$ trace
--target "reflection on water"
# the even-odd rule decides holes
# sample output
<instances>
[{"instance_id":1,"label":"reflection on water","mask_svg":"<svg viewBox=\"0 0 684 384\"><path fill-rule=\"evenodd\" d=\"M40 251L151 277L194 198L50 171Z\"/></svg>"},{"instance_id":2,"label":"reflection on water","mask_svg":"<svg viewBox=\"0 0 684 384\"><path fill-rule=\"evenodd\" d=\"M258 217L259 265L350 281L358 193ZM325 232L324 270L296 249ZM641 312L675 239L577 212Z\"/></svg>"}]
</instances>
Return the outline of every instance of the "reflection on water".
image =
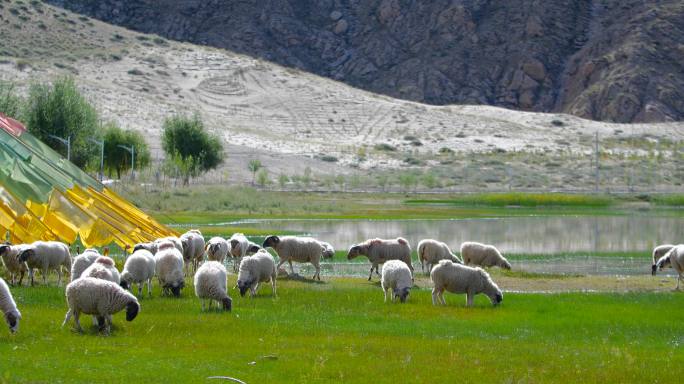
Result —
<instances>
[{"instance_id":1,"label":"reflection on water","mask_svg":"<svg viewBox=\"0 0 684 384\"><path fill-rule=\"evenodd\" d=\"M552 217L534 216L484 219L442 220L398 220L376 221L352 220L274 220L245 223L240 225L263 229L285 230L308 234L330 243L337 249L346 249L352 244L374 237L387 238L406 237L414 249L422 238L434 238L445 242L457 252L462 241L476 241L496 245L503 253L530 254L552 254L578 252L615 252L648 251L658 244L684 242L684 219L668 217L630 216L595 217L579 216L561 216Z\"/></svg>"}]
</instances>

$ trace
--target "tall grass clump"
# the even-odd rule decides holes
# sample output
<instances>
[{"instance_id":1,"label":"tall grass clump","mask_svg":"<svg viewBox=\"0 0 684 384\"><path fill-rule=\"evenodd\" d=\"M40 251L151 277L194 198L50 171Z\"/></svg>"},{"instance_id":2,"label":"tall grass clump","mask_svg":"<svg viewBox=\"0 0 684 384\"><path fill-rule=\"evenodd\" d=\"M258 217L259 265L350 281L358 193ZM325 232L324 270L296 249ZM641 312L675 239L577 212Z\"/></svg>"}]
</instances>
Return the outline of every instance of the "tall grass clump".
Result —
<instances>
[{"instance_id":1,"label":"tall grass clump","mask_svg":"<svg viewBox=\"0 0 684 384\"><path fill-rule=\"evenodd\" d=\"M482 205L499 207L510 206L535 207L546 206L595 207L607 207L613 203L613 199L607 196L578 195L572 194L540 193L487 193L483 194L473 194L456 196L449 199L435 199L407 200L406 203L419 204L431 203L436 204L467 205Z\"/></svg>"},{"instance_id":2,"label":"tall grass clump","mask_svg":"<svg viewBox=\"0 0 684 384\"><path fill-rule=\"evenodd\" d=\"M653 202L657 205L670 206L684 206L684 194L673 194L671 195L653 196L651 200Z\"/></svg>"}]
</instances>

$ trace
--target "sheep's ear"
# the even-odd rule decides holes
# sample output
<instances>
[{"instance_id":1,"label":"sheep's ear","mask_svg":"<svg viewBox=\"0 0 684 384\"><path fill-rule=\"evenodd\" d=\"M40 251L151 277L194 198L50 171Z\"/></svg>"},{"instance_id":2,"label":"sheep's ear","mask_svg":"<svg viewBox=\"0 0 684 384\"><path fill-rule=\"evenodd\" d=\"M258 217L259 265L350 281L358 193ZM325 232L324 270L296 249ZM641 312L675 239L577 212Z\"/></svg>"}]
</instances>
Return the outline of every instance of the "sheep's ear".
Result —
<instances>
[{"instance_id":1,"label":"sheep's ear","mask_svg":"<svg viewBox=\"0 0 684 384\"><path fill-rule=\"evenodd\" d=\"M9 245L4 245L0 246L0 255L3 254L10 248Z\"/></svg>"}]
</instances>

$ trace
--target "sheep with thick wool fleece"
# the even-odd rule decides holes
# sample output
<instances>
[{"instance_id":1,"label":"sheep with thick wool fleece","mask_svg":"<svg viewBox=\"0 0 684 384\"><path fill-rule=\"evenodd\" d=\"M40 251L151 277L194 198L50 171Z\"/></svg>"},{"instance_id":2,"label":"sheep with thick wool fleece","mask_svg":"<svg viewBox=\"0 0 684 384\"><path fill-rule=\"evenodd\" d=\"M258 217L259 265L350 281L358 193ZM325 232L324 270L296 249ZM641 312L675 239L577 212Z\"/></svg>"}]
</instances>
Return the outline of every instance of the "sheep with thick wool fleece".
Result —
<instances>
[{"instance_id":1,"label":"sheep with thick wool fleece","mask_svg":"<svg viewBox=\"0 0 684 384\"><path fill-rule=\"evenodd\" d=\"M140 309L140 306L136 297L113 282L92 277L82 277L70 283L66 288L66 297L69 310L68 310L62 325L63 327L69 320L73 316L77 331L82 331L79 319L80 314L88 314L96 317L100 330L108 335L112 322L112 314L117 313L126 307L126 320L131 321L136 317Z\"/></svg>"},{"instance_id":2,"label":"sheep with thick wool fleece","mask_svg":"<svg viewBox=\"0 0 684 384\"><path fill-rule=\"evenodd\" d=\"M247 290L250 290L250 297L255 296L260 282L271 282L272 290L272 295L276 297L276 279L277 275L274 257L264 249L262 249L254 255L243 257L240 265L237 284L241 296L244 296Z\"/></svg>"},{"instance_id":3,"label":"sheep with thick wool fleece","mask_svg":"<svg viewBox=\"0 0 684 384\"><path fill-rule=\"evenodd\" d=\"M387 297L389 293L391 297L391 301L394 302L395 298L399 298L403 304L406 300L413 285L412 274L407 264L400 260L389 260L383 264L381 279L381 287L383 288L384 296L384 301L387 302Z\"/></svg>"},{"instance_id":4,"label":"sheep with thick wool fleece","mask_svg":"<svg viewBox=\"0 0 684 384\"><path fill-rule=\"evenodd\" d=\"M669 266L673 268L678 274L676 290L680 290L680 283L684 278L684 244L679 244L674 247L666 254L659 259L656 265L657 268L661 270Z\"/></svg>"},{"instance_id":5,"label":"sheep with thick wool fleece","mask_svg":"<svg viewBox=\"0 0 684 384\"><path fill-rule=\"evenodd\" d=\"M225 259L230 251L230 245L227 240L221 237L213 237L206 243L206 249L207 259L210 261L217 261L223 263Z\"/></svg>"},{"instance_id":6,"label":"sheep with thick wool fleece","mask_svg":"<svg viewBox=\"0 0 684 384\"><path fill-rule=\"evenodd\" d=\"M196 271L200 263L204 260L205 242L204 238L199 230L194 229L188 231L181 236L180 239L183 249L182 254L187 268L192 267L192 272Z\"/></svg>"},{"instance_id":7,"label":"sheep with thick wool fleece","mask_svg":"<svg viewBox=\"0 0 684 384\"><path fill-rule=\"evenodd\" d=\"M21 314L18 309L15 302L10 290L4 279L0 278L0 308L9 327L10 333L15 333L18 329L19 325L19 321L21 318Z\"/></svg>"},{"instance_id":8,"label":"sheep with thick wool fleece","mask_svg":"<svg viewBox=\"0 0 684 384\"><path fill-rule=\"evenodd\" d=\"M143 243L139 243L134 246L133 251L134 252L140 249L145 249L152 253L153 255L157 253L159 244L165 241L170 241L174 244L175 248L179 250L179 252L183 253L183 246L179 238L172 236L167 237L159 238L151 242Z\"/></svg>"},{"instance_id":9,"label":"sheep with thick wool fleece","mask_svg":"<svg viewBox=\"0 0 684 384\"><path fill-rule=\"evenodd\" d=\"M19 285L21 285L25 274L28 270L26 263L20 262L17 258L21 250L24 245L12 245L8 243L0 245L0 256L4 265L10 276L10 282L13 286L16 282L16 275L19 275Z\"/></svg>"},{"instance_id":10,"label":"sheep with thick wool fleece","mask_svg":"<svg viewBox=\"0 0 684 384\"><path fill-rule=\"evenodd\" d=\"M83 272L98 259L101 255L97 249L88 249L84 250L84 252L74 258L72 263L71 270L71 281L80 278Z\"/></svg>"},{"instance_id":11,"label":"sheep with thick wool fleece","mask_svg":"<svg viewBox=\"0 0 684 384\"><path fill-rule=\"evenodd\" d=\"M247 256L248 251L250 247L250 242L244 234L240 233L234 233L228 240L230 247L229 253L233 262L233 271L237 273L240 264L243 257Z\"/></svg>"},{"instance_id":12,"label":"sheep with thick wool fleece","mask_svg":"<svg viewBox=\"0 0 684 384\"><path fill-rule=\"evenodd\" d=\"M58 286L61 285L62 272L60 268L64 267L69 271L71 267L71 257L69 247L63 243L55 241L36 241L22 249L17 258L19 262L25 262L29 270L29 276L31 281L31 285L34 285L34 268L40 268L43 276L43 283L47 286L47 275L49 270L53 269L57 271L58 277Z\"/></svg>"},{"instance_id":13,"label":"sheep with thick wool fleece","mask_svg":"<svg viewBox=\"0 0 684 384\"><path fill-rule=\"evenodd\" d=\"M378 269L378 265L386 262L390 260L400 260L406 263L413 274L413 268L411 260L411 250L410 245L406 239L400 237L395 239L369 239L362 243L356 244L350 247L346 258L350 260L360 255L366 256L372 264L368 279L369 282L372 276L373 270L379 275Z\"/></svg>"},{"instance_id":14,"label":"sheep with thick wool fleece","mask_svg":"<svg viewBox=\"0 0 684 384\"><path fill-rule=\"evenodd\" d=\"M430 276L434 286L432 293L432 297L433 305L441 304L446 305L443 295L444 291L455 293L467 293L467 306L472 306L475 294L484 293L489 297L493 305L498 305L503 299L503 295L500 289L492 280L489 274L481 268L477 267L473 268L461 264L457 264L449 260L441 260L432 270Z\"/></svg>"},{"instance_id":15,"label":"sheep with thick wool fleece","mask_svg":"<svg viewBox=\"0 0 684 384\"><path fill-rule=\"evenodd\" d=\"M81 275L81 278L86 277L92 277L101 279L113 282L120 285L120 274L115 265L114 260L106 256L101 256L96 259L94 263L84 270Z\"/></svg>"},{"instance_id":16,"label":"sheep with thick wool fleece","mask_svg":"<svg viewBox=\"0 0 684 384\"><path fill-rule=\"evenodd\" d=\"M232 300L227 293L227 273L225 268L219 261L207 261L200 266L194 276L194 282L195 294L201 300L202 312L205 308L205 301L209 299L209 308L211 308L214 300L222 305L223 310L230 311L232 307Z\"/></svg>"},{"instance_id":17,"label":"sheep with thick wool fleece","mask_svg":"<svg viewBox=\"0 0 684 384\"><path fill-rule=\"evenodd\" d=\"M461 255L464 265L473 265L485 267L497 266L501 268L511 270L511 265L501 254L497 248L492 245L489 245L476 242L463 242L460 249Z\"/></svg>"},{"instance_id":18,"label":"sheep with thick wool fleece","mask_svg":"<svg viewBox=\"0 0 684 384\"><path fill-rule=\"evenodd\" d=\"M177 249L172 241L162 241L158 247L158 251L155 255L155 272L162 287L162 295L166 295L170 293L179 298L182 287L184 289L184 261L181 252Z\"/></svg>"},{"instance_id":19,"label":"sheep with thick wool fleece","mask_svg":"<svg viewBox=\"0 0 684 384\"><path fill-rule=\"evenodd\" d=\"M152 279L155 273L155 259L153 255L145 249L139 249L129 256L126 260L121 276L121 286L125 289L131 289L132 284L138 284L138 297L142 296L143 284L147 284L148 295L151 297L152 293Z\"/></svg>"},{"instance_id":20,"label":"sheep with thick wool fleece","mask_svg":"<svg viewBox=\"0 0 684 384\"><path fill-rule=\"evenodd\" d=\"M320 280L320 260L325 249L318 240L310 237L284 236L272 236L267 236L262 245L265 248L270 247L275 250L279 258L278 268L287 261L290 266L291 273L294 274L292 261L303 263L308 262L314 266L315 272L312 278Z\"/></svg>"},{"instance_id":21,"label":"sheep with thick wool fleece","mask_svg":"<svg viewBox=\"0 0 684 384\"><path fill-rule=\"evenodd\" d=\"M656 275L657 266L656 265L659 260L668 253L671 249L676 246L672 244L664 244L657 246L653 249L652 254L652 275Z\"/></svg>"},{"instance_id":22,"label":"sheep with thick wool fleece","mask_svg":"<svg viewBox=\"0 0 684 384\"><path fill-rule=\"evenodd\" d=\"M432 267L441 260L447 259L459 264L463 264L462 260L453 254L447 244L433 239L423 239L418 244L417 250L419 259L421 263L421 269L424 273L424 264L428 264L428 274Z\"/></svg>"}]
</instances>

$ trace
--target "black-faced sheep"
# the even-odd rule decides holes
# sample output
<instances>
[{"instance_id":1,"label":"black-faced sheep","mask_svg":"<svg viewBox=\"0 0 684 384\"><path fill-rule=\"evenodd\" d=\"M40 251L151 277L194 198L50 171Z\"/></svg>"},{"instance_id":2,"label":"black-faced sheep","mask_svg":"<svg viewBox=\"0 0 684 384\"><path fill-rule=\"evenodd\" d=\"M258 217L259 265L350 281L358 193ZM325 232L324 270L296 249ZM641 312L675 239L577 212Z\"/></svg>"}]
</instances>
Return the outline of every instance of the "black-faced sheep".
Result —
<instances>
[{"instance_id":1,"label":"black-faced sheep","mask_svg":"<svg viewBox=\"0 0 684 384\"><path fill-rule=\"evenodd\" d=\"M381 282L381 286L384 292L384 301L387 302L388 294L391 295L391 301L394 302L398 297L403 304L406 300L413 285L412 276L411 272L407 265L403 261L397 260L389 260L383 264ZM393 292L390 294L390 290Z\"/></svg>"},{"instance_id":2,"label":"black-faced sheep","mask_svg":"<svg viewBox=\"0 0 684 384\"><path fill-rule=\"evenodd\" d=\"M241 260L237 282L237 287L243 297L248 289L252 297L256 295L259 283L271 281L273 298L276 296L276 279L277 275L274 258L264 248L254 255L245 257Z\"/></svg>"},{"instance_id":3,"label":"black-faced sheep","mask_svg":"<svg viewBox=\"0 0 684 384\"><path fill-rule=\"evenodd\" d=\"M18 285L21 285L25 274L28 270L26 263L20 262L17 258L23 245L13 245L6 243L0 246L0 256L4 265L8 272L10 280L9 280L12 285L16 284L16 278L19 274L19 280Z\"/></svg>"},{"instance_id":4,"label":"black-faced sheep","mask_svg":"<svg viewBox=\"0 0 684 384\"><path fill-rule=\"evenodd\" d=\"M664 244L655 247L652 252L652 275L656 276L656 272L657 268L656 265L659 260L673 248L675 247L675 245L669 244Z\"/></svg>"},{"instance_id":5,"label":"black-faced sheep","mask_svg":"<svg viewBox=\"0 0 684 384\"><path fill-rule=\"evenodd\" d=\"M227 240L220 237L213 237L206 243L206 249L207 259L210 261L217 261L223 263L228 254L230 250L230 246Z\"/></svg>"},{"instance_id":6,"label":"black-faced sheep","mask_svg":"<svg viewBox=\"0 0 684 384\"><path fill-rule=\"evenodd\" d=\"M171 241L164 241L159 244L158 251L155 255L155 271L162 289L162 294L165 295L171 293L178 298L183 287L184 289L184 263L182 254L177 249Z\"/></svg>"},{"instance_id":7,"label":"black-faced sheep","mask_svg":"<svg viewBox=\"0 0 684 384\"><path fill-rule=\"evenodd\" d=\"M230 253L233 263L233 271L237 273L242 258L248 255L248 251L250 247L250 241L241 233L234 233L228 240L230 247Z\"/></svg>"},{"instance_id":8,"label":"black-faced sheep","mask_svg":"<svg viewBox=\"0 0 684 384\"><path fill-rule=\"evenodd\" d=\"M230 311L232 307L232 300L227 293L227 273L225 268L219 261L207 261L200 266L194 276L194 282L195 294L201 300L202 312L205 308L205 301L209 300L209 308L211 309L213 301L221 304L224 310Z\"/></svg>"},{"instance_id":9,"label":"black-faced sheep","mask_svg":"<svg viewBox=\"0 0 684 384\"><path fill-rule=\"evenodd\" d=\"M467 293L467 306L472 306L475 294L483 293L489 297L493 305L498 305L503 299L503 295L500 289L491 279L490 275L485 271L478 267L474 268L459 264L454 263L449 260L441 260L432 270L430 276L434 286L432 293L433 306L439 303L446 305L443 295L444 291L455 293Z\"/></svg>"},{"instance_id":10,"label":"black-faced sheep","mask_svg":"<svg viewBox=\"0 0 684 384\"><path fill-rule=\"evenodd\" d=\"M661 270L667 267L671 267L678 273L676 290L680 290L680 283L684 278L684 243L679 245L675 246L667 253L658 260L656 267Z\"/></svg>"},{"instance_id":11,"label":"black-faced sheep","mask_svg":"<svg viewBox=\"0 0 684 384\"><path fill-rule=\"evenodd\" d=\"M378 269L378 265L382 264L390 260L400 260L407 264L413 274L413 267L411 261L411 250L410 245L406 239L400 237L396 239L370 239L358 244L351 246L347 255L347 259L351 260L360 255L366 256L372 264L368 279L370 281L372 276L373 270L379 275Z\"/></svg>"},{"instance_id":12,"label":"black-faced sheep","mask_svg":"<svg viewBox=\"0 0 684 384\"><path fill-rule=\"evenodd\" d=\"M139 249L127 258L121 275L121 286L125 289L130 290L133 283L138 284L138 296L141 297L142 293L143 284L147 284L148 295L151 297L152 293L152 279L155 273L155 260L153 254L144 249Z\"/></svg>"},{"instance_id":13,"label":"black-faced sheep","mask_svg":"<svg viewBox=\"0 0 684 384\"><path fill-rule=\"evenodd\" d=\"M21 249L17 258L19 262L26 263L29 270L29 276L31 281L31 285L34 285L34 269L37 268L41 269L43 278L43 283L47 285L47 277L48 271L53 269L57 271L58 277L58 286L61 285L62 267L65 267L69 272L71 265L71 257L69 249L67 245L63 243L54 241L37 241Z\"/></svg>"},{"instance_id":14,"label":"black-faced sheep","mask_svg":"<svg viewBox=\"0 0 684 384\"><path fill-rule=\"evenodd\" d=\"M287 261L290 265L291 273L294 274L292 261L303 263L310 262L316 270L312 278L320 280L320 260L325 249L318 240L310 237L282 236L268 236L263 243L264 248L270 247L275 250L279 257L279 261L278 268Z\"/></svg>"},{"instance_id":15,"label":"black-faced sheep","mask_svg":"<svg viewBox=\"0 0 684 384\"><path fill-rule=\"evenodd\" d=\"M190 230L182 235L180 238L183 248L183 257L186 264L186 274L190 264L194 273L196 271L199 265L203 260L205 248L205 241L200 231L198 230Z\"/></svg>"}]
</instances>

